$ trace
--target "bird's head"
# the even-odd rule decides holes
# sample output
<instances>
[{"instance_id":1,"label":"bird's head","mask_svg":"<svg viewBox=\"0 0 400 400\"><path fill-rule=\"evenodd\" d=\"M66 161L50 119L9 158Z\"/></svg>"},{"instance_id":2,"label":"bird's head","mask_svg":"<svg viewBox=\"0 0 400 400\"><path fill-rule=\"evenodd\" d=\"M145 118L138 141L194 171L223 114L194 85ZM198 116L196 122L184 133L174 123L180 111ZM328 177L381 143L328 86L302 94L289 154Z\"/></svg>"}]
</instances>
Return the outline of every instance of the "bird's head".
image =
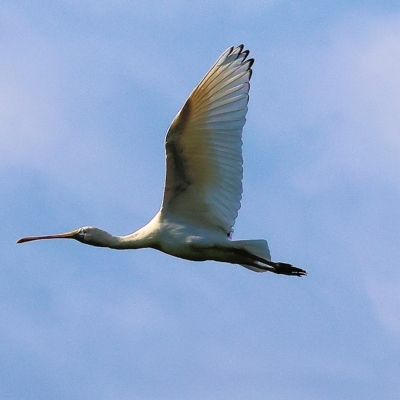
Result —
<instances>
[{"instance_id":1,"label":"bird's head","mask_svg":"<svg viewBox=\"0 0 400 400\"><path fill-rule=\"evenodd\" d=\"M51 239L74 239L82 243L94 246L103 247L107 247L110 245L110 241L112 241L113 236L102 230L91 226L87 226L66 233L49 235L38 236L24 237L18 240L17 243L23 243L36 240Z\"/></svg>"}]
</instances>

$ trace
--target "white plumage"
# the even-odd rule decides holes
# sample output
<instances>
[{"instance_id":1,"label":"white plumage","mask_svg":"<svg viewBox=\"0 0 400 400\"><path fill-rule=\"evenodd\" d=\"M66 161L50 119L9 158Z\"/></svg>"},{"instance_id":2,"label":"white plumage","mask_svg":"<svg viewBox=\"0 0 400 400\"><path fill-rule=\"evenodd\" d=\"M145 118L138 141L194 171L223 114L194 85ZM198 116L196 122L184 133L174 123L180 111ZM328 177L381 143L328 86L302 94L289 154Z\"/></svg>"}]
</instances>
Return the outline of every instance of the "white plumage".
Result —
<instances>
[{"instance_id":1,"label":"white plumage","mask_svg":"<svg viewBox=\"0 0 400 400\"><path fill-rule=\"evenodd\" d=\"M168 131L166 139L167 161L167 178L162 211L168 214L176 214L188 220L211 229L221 230L225 233L230 233L239 211L242 191L242 130L246 120L250 76L253 59L245 61L249 52L241 52L241 47L227 49L191 94L181 111L177 114ZM182 192L183 186L187 189Z\"/></svg>"},{"instance_id":2,"label":"white plumage","mask_svg":"<svg viewBox=\"0 0 400 400\"><path fill-rule=\"evenodd\" d=\"M20 239L17 243L41 239L72 238L87 244L121 249L154 248L177 257L198 261L211 260L240 264L247 268L258 272L269 271L281 274L303 276L306 272L289 264L271 261L267 242L263 239L253 240L231 241L230 236L239 210L242 193L243 162L242 157L242 132L246 119L253 59L247 59L249 52L241 46L228 48L220 57L193 91L170 125L165 139L166 153L166 178L164 196L160 210L148 224L132 234L124 236L114 236L95 227L85 227L63 234L27 237Z\"/></svg>"}]
</instances>

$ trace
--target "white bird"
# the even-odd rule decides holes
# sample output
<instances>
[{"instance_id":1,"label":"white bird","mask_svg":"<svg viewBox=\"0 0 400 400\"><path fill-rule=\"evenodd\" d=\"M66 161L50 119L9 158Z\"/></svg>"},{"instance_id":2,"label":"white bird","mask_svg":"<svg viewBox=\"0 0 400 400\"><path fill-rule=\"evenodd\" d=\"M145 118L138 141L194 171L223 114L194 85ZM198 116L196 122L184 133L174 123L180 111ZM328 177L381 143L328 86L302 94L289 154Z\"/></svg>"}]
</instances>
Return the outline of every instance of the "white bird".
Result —
<instances>
[{"instance_id":1,"label":"white bird","mask_svg":"<svg viewBox=\"0 0 400 400\"><path fill-rule=\"evenodd\" d=\"M88 226L62 234L19 238L18 243L42 239L71 238L89 245L119 249L153 248L176 257L196 261L212 260L240 265L257 272L270 271L274 273L299 276L306 275L306 271L286 263L271 261L270 251L266 240L231 240L232 229L241 204L243 171L242 146L242 132L246 119L253 59L247 59L249 52L241 45L226 50L220 57L193 91L172 122L167 132L165 141L166 153L166 176L164 196L160 210L149 223L133 233L125 236L114 236L100 229Z\"/></svg>"}]
</instances>

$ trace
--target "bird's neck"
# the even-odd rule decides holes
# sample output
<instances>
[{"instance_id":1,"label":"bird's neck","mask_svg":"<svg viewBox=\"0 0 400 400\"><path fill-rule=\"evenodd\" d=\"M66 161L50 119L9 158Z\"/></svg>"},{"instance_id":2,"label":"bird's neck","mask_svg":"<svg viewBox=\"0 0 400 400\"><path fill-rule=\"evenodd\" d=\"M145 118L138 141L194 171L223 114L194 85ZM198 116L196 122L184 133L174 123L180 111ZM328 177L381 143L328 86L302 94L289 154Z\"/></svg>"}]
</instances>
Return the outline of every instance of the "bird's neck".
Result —
<instances>
[{"instance_id":1,"label":"bird's neck","mask_svg":"<svg viewBox=\"0 0 400 400\"><path fill-rule=\"evenodd\" d=\"M116 246L112 248L121 249L137 249L151 247L155 247L157 243L158 225L158 215L149 222L149 223L133 233L125 236L116 236L115 238L117 239Z\"/></svg>"},{"instance_id":2,"label":"bird's neck","mask_svg":"<svg viewBox=\"0 0 400 400\"><path fill-rule=\"evenodd\" d=\"M149 247L152 247L152 243L151 238L141 235L138 231L134 233L129 235L123 236L117 236L115 237L117 240L115 244L116 245L111 248L120 249L137 249Z\"/></svg>"}]
</instances>

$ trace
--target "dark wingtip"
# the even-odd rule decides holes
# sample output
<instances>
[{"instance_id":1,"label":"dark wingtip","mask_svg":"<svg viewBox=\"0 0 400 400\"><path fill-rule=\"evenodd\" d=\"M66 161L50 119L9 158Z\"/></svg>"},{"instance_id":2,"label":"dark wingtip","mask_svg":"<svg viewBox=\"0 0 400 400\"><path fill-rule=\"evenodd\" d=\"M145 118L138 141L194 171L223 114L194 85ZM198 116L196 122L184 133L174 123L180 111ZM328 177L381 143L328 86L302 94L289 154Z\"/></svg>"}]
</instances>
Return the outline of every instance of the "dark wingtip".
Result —
<instances>
[{"instance_id":1,"label":"dark wingtip","mask_svg":"<svg viewBox=\"0 0 400 400\"><path fill-rule=\"evenodd\" d=\"M254 59L252 58L246 61L247 65L248 63L248 68L247 66L249 73L249 80L250 82L253 73L252 66L254 62Z\"/></svg>"}]
</instances>

